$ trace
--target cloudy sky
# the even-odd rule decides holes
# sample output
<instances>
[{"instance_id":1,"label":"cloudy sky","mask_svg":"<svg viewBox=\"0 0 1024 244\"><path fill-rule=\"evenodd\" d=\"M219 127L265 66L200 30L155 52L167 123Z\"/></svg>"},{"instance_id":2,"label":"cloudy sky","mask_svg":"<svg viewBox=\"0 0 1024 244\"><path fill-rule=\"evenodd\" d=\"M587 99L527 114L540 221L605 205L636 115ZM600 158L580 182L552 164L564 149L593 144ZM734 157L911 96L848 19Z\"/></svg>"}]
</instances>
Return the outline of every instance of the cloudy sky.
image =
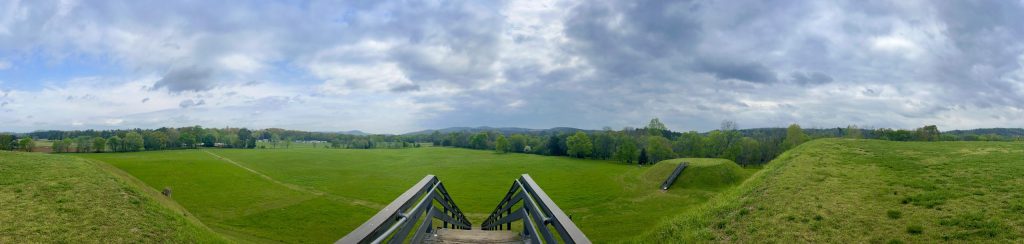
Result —
<instances>
[{"instance_id":1,"label":"cloudy sky","mask_svg":"<svg viewBox=\"0 0 1024 244\"><path fill-rule=\"evenodd\" d=\"M208 127L243 126L254 128L276 127L316 131L361 130L378 133L395 133L454 126L513 126L535 128L563 126L586 128L640 126L657 116L673 130L708 130L717 128L721 120L734 120L743 128L784 126L793 122L809 127L847 126L911 128L934 123L942 130L987 127L1024 127L1024 0L972 1L567 1L553 0L491 1L342 1L337 2L249 1L40 1L0 0L0 131L30 131L40 129L93 129L200 125Z\"/></svg>"}]
</instances>

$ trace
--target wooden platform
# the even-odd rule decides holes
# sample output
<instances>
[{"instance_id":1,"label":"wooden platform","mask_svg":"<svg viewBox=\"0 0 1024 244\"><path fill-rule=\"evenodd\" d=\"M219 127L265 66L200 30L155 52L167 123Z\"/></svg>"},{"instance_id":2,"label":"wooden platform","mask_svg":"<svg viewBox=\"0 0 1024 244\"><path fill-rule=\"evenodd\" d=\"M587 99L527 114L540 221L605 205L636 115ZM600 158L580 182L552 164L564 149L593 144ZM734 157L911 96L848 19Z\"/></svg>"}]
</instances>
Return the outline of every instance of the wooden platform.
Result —
<instances>
[{"instance_id":1,"label":"wooden platform","mask_svg":"<svg viewBox=\"0 0 1024 244\"><path fill-rule=\"evenodd\" d=\"M439 229L436 235L427 237L423 243L451 244L474 243L500 243L504 244L519 243L524 243L521 237L516 232L506 231L472 230L446 229Z\"/></svg>"}]
</instances>

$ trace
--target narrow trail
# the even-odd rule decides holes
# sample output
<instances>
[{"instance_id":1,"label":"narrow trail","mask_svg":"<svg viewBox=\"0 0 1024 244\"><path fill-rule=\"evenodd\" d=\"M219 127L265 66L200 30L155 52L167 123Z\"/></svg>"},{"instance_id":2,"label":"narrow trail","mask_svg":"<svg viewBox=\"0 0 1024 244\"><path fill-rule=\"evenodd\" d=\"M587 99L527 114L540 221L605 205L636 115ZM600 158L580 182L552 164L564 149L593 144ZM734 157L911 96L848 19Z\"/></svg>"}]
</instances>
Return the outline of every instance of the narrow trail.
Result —
<instances>
[{"instance_id":1,"label":"narrow trail","mask_svg":"<svg viewBox=\"0 0 1024 244\"><path fill-rule=\"evenodd\" d=\"M332 200L351 203L357 205L376 209L380 209L384 207L384 205L359 199L336 195L308 188L293 184L283 182L245 166L238 162L215 153L206 150L202 150L217 159L234 165L250 172L273 183L287 188L293 190L318 196L322 196Z\"/></svg>"}]
</instances>

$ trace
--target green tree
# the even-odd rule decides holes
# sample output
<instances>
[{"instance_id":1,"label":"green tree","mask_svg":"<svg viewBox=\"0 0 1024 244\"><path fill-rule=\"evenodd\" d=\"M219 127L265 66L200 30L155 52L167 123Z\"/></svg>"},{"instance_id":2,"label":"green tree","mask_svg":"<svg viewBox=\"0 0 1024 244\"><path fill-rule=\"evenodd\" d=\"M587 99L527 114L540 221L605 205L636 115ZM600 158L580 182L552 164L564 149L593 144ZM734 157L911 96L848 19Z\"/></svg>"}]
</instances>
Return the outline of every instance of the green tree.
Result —
<instances>
[{"instance_id":1,"label":"green tree","mask_svg":"<svg viewBox=\"0 0 1024 244\"><path fill-rule=\"evenodd\" d=\"M92 138L87 136L81 136L76 138L76 151L80 153L88 152L92 151Z\"/></svg>"},{"instance_id":2,"label":"green tree","mask_svg":"<svg viewBox=\"0 0 1024 244\"><path fill-rule=\"evenodd\" d=\"M524 148L528 145L528 141L527 137L521 134L515 134L510 137L509 141L511 149L511 151L516 152L525 152Z\"/></svg>"},{"instance_id":3,"label":"green tree","mask_svg":"<svg viewBox=\"0 0 1024 244\"><path fill-rule=\"evenodd\" d=\"M27 152L32 152L35 146L35 144L34 140L30 137L26 137L21 139L18 143L19 148Z\"/></svg>"},{"instance_id":4,"label":"green tree","mask_svg":"<svg viewBox=\"0 0 1024 244\"><path fill-rule=\"evenodd\" d=\"M617 160L628 164L632 164L637 158L637 146L634 140L626 136L621 136L618 141L618 145L615 153L613 157Z\"/></svg>"},{"instance_id":5,"label":"green tree","mask_svg":"<svg viewBox=\"0 0 1024 244\"><path fill-rule=\"evenodd\" d=\"M54 140L51 147L53 153L60 153L64 152L65 148L64 143L62 140Z\"/></svg>"},{"instance_id":6,"label":"green tree","mask_svg":"<svg viewBox=\"0 0 1024 244\"><path fill-rule=\"evenodd\" d=\"M16 145L17 144L16 140L14 136L10 134L0 134L0 150L13 150L13 149L12 145Z\"/></svg>"},{"instance_id":7,"label":"green tree","mask_svg":"<svg viewBox=\"0 0 1024 244\"><path fill-rule=\"evenodd\" d=\"M615 149L615 143L614 138L611 134L615 132L608 130L594 134L593 141L593 146L594 148L592 156L598 159L607 159L612 157L614 153Z\"/></svg>"},{"instance_id":8,"label":"green tree","mask_svg":"<svg viewBox=\"0 0 1024 244\"><path fill-rule=\"evenodd\" d=\"M916 135L917 139L921 141L935 141L939 140L941 134L936 125L929 125L916 129ZM989 140L999 140L997 134Z\"/></svg>"},{"instance_id":9,"label":"green tree","mask_svg":"<svg viewBox=\"0 0 1024 244\"><path fill-rule=\"evenodd\" d=\"M845 138L856 139L862 139L862 133L860 128L859 128L855 125L849 125L846 129L846 131Z\"/></svg>"},{"instance_id":10,"label":"green tree","mask_svg":"<svg viewBox=\"0 0 1024 244\"><path fill-rule=\"evenodd\" d=\"M495 150L499 153L506 153L510 151L510 144L508 140L506 139L504 135L499 134L495 142Z\"/></svg>"},{"instance_id":11,"label":"green tree","mask_svg":"<svg viewBox=\"0 0 1024 244\"><path fill-rule=\"evenodd\" d=\"M646 148L642 149L641 150L638 159L638 164L640 165L644 165L649 163L649 160Z\"/></svg>"},{"instance_id":12,"label":"green tree","mask_svg":"<svg viewBox=\"0 0 1024 244\"><path fill-rule=\"evenodd\" d=\"M61 141L63 145L63 148L62 152L66 152L64 153L70 152L71 149L73 144L74 144L74 140L70 139L72 138L65 138L59 141Z\"/></svg>"},{"instance_id":13,"label":"green tree","mask_svg":"<svg viewBox=\"0 0 1024 244\"><path fill-rule=\"evenodd\" d=\"M797 124L791 124L787 129L786 137L783 142L784 148L789 149L793 148L803 143L808 139L806 134L803 131L801 127Z\"/></svg>"},{"instance_id":14,"label":"green tree","mask_svg":"<svg viewBox=\"0 0 1024 244\"><path fill-rule=\"evenodd\" d=\"M645 148L651 163L655 163L671 158L673 153L671 146L671 142L667 139L661 136L652 136L648 138L646 148Z\"/></svg>"},{"instance_id":15,"label":"green tree","mask_svg":"<svg viewBox=\"0 0 1024 244\"><path fill-rule=\"evenodd\" d=\"M212 132L205 134L202 138L202 143L204 147L214 147L217 141L217 137L214 132Z\"/></svg>"},{"instance_id":16,"label":"green tree","mask_svg":"<svg viewBox=\"0 0 1024 244\"><path fill-rule=\"evenodd\" d=\"M747 137L743 137L738 144L740 149L740 152L734 160L736 162L743 166L759 163L761 162L762 152L760 143L756 140L752 138Z\"/></svg>"},{"instance_id":17,"label":"green tree","mask_svg":"<svg viewBox=\"0 0 1024 244\"><path fill-rule=\"evenodd\" d=\"M645 128L648 132L648 134L654 136L658 136L662 135L664 131L668 131L668 128L658 119L660 118L653 118Z\"/></svg>"},{"instance_id":18,"label":"green tree","mask_svg":"<svg viewBox=\"0 0 1024 244\"><path fill-rule=\"evenodd\" d=\"M125 145L124 151L138 151L144 148L144 139L142 135L134 131L127 133L124 139L124 147Z\"/></svg>"},{"instance_id":19,"label":"green tree","mask_svg":"<svg viewBox=\"0 0 1024 244\"><path fill-rule=\"evenodd\" d=\"M579 131L567 138L567 152L570 156L580 158L584 158L590 155L593 151L593 145L589 137L583 131Z\"/></svg>"},{"instance_id":20,"label":"green tree","mask_svg":"<svg viewBox=\"0 0 1024 244\"><path fill-rule=\"evenodd\" d=\"M238 130L237 136L238 140L236 146L238 148L255 148L255 142L256 138L253 137L253 133L249 130L245 128L242 128Z\"/></svg>"},{"instance_id":21,"label":"green tree","mask_svg":"<svg viewBox=\"0 0 1024 244\"><path fill-rule=\"evenodd\" d=\"M673 142L673 151L681 157L704 157L703 151L704 147L704 139L698 132L694 131L690 131L682 134Z\"/></svg>"},{"instance_id":22,"label":"green tree","mask_svg":"<svg viewBox=\"0 0 1024 244\"><path fill-rule=\"evenodd\" d=\"M107 145L107 140L101 137L95 137L93 140L93 150L96 152L101 152L105 151L106 143Z\"/></svg>"},{"instance_id":23,"label":"green tree","mask_svg":"<svg viewBox=\"0 0 1024 244\"><path fill-rule=\"evenodd\" d=\"M167 144L168 139L166 134L160 131L147 131L143 136L144 146L146 150L160 150L164 149Z\"/></svg>"},{"instance_id":24,"label":"green tree","mask_svg":"<svg viewBox=\"0 0 1024 244\"><path fill-rule=\"evenodd\" d=\"M124 150L122 145L123 143L120 137L116 135L114 135L107 139L107 144L109 149L114 152L120 152Z\"/></svg>"},{"instance_id":25,"label":"green tree","mask_svg":"<svg viewBox=\"0 0 1024 244\"><path fill-rule=\"evenodd\" d=\"M475 149L487 149L488 134L485 132L481 132L473 135L470 139L470 146Z\"/></svg>"}]
</instances>

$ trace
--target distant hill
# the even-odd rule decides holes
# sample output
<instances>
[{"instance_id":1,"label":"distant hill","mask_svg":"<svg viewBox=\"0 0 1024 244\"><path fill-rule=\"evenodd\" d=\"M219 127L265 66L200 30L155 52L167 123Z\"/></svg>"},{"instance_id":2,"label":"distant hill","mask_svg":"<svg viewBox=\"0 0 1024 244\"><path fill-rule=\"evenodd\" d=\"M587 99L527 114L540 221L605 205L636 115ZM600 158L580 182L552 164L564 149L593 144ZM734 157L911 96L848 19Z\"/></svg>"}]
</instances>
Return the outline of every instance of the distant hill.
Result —
<instances>
[{"instance_id":1,"label":"distant hill","mask_svg":"<svg viewBox=\"0 0 1024 244\"><path fill-rule=\"evenodd\" d=\"M347 131L317 131L313 133L337 134L348 135L362 136L373 135L372 133L368 133L358 130L349 130Z\"/></svg>"},{"instance_id":2,"label":"distant hill","mask_svg":"<svg viewBox=\"0 0 1024 244\"><path fill-rule=\"evenodd\" d=\"M1020 137L1024 136L1024 128L981 128L983 129L960 130L954 130L942 132L957 135L985 135L994 134L1002 136L1011 137Z\"/></svg>"},{"instance_id":3,"label":"distant hill","mask_svg":"<svg viewBox=\"0 0 1024 244\"><path fill-rule=\"evenodd\" d=\"M540 134L563 133L574 133L577 131L583 131L592 132L597 130L589 130L567 127L556 127L548 129L534 129L515 127L497 127L481 126L479 127L451 127L442 129L430 130L425 130L407 133L402 135L428 135L433 133L436 131L442 134L461 132L474 133L496 131L505 134Z\"/></svg>"},{"instance_id":4,"label":"distant hill","mask_svg":"<svg viewBox=\"0 0 1024 244\"><path fill-rule=\"evenodd\" d=\"M372 134L368 133L358 130L348 130L350 131L345 131L335 132L339 134L354 135L361 136L370 135Z\"/></svg>"}]
</instances>

